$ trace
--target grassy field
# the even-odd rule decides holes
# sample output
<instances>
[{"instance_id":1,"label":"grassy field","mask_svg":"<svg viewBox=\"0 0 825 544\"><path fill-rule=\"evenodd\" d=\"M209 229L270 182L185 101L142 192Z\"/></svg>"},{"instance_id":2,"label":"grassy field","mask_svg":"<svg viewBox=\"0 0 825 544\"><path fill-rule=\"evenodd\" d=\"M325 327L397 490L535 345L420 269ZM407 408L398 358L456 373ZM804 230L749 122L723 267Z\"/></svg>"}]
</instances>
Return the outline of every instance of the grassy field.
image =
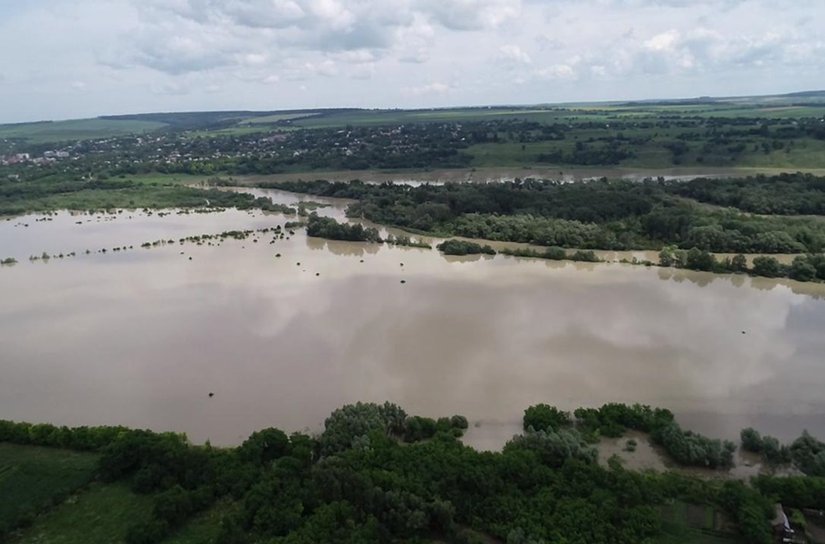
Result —
<instances>
[{"instance_id":1,"label":"grassy field","mask_svg":"<svg viewBox=\"0 0 825 544\"><path fill-rule=\"evenodd\" d=\"M117 544L123 542L126 532L130 526L149 514L151 509L151 496L133 494L124 482L110 485L94 484L86 491L71 498L54 510L36 520L34 524L11 541L15 544Z\"/></svg>"},{"instance_id":2,"label":"grassy field","mask_svg":"<svg viewBox=\"0 0 825 544\"><path fill-rule=\"evenodd\" d=\"M94 119L87 119L47 122L28 123L8 125L0 125L0 139L21 139L31 143L47 143L74 140L106 138L156 130L165 126L165 124L151 121Z\"/></svg>"},{"instance_id":3,"label":"grassy field","mask_svg":"<svg viewBox=\"0 0 825 544\"><path fill-rule=\"evenodd\" d=\"M97 455L56 449L0 443L0 523L0 527L13 523L22 516L29 517L52 505L55 499L59 501L91 480L97 463Z\"/></svg>"},{"instance_id":4,"label":"grassy field","mask_svg":"<svg viewBox=\"0 0 825 544\"><path fill-rule=\"evenodd\" d=\"M656 540L656 544L731 544L739 541L727 525L727 521L721 513L709 505L693 505L678 501L662 508L664 536Z\"/></svg>"},{"instance_id":5,"label":"grassy field","mask_svg":"<svg viewBox=\"0 0 825 544\"><path fill-rule=\"evenodd\" d=\"M241 124L270 124L285 121L312 117L319 114L315 113L280 113L278 114L268 115L259 117L255 117L247 119L241 122Z\"/></svg>"},{"instance_id":6,"label":"grassy field","mask_svg":"<svg viewBox=\"0 0 825 544\"><path fill-rule=\"evenodd\" d=\"M229 501L224 500L218 503L210 509L195 516L179 530L168 538L164 540L164 544L208 544L214 542L220 530L220 524L223 517L238 507L237 505Z\"/></svg>"}]
</instances>

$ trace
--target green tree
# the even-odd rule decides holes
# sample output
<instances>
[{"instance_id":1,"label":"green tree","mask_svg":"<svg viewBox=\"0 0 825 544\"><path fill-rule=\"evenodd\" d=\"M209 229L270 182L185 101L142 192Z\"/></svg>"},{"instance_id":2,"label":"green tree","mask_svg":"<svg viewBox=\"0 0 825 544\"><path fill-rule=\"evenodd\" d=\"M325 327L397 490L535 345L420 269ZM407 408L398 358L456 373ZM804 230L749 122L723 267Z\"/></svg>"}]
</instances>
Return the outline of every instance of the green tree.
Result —
<instances>
[{"instance_id":1,"label":"green tree","mask_svg":"<svg viewBox=\"0 0 825 544\"><path fill-rule=\"evenodd\" d=\"M791 264L787 275L792 279L804 282L812 281L817 276L817 269L808 260L806 256L796 256Z\"/></svg>"},{"instance_id":2,"label":"green tree","mask_svg":"<svg viewBox=\"0 0 825 544\"><path fill-rule=\"evenodd\" d=\"M759 276L774 278L784 276L782 266L775 257L765 256L758 256L753 259L753 265L752 269L753 273Z\"/></svg>"},{"instance_id":3,"label":"green tree","mask_svg":"<svg viewBox=\"0 0 825 544\"><path fill-rule=\"evenodd\" d=\"M732 272L741 273L747 272L748 268L747 258L742 254L737 254L732 257L730 264L730 268Z\"/></svg>"},{"instance_id":4,"label":"green tree","mask_svg":"<svg viewBox=\"0 0 825 544\"><path fill-rule=\"evenodd\" d=\"M571 424L570 414L547 404L541 403L527 408L524 413L523 420L523 426L524 430L528 430L532 428L535 431L547 431L558 430Z\"/></svg>"}]
</instances>

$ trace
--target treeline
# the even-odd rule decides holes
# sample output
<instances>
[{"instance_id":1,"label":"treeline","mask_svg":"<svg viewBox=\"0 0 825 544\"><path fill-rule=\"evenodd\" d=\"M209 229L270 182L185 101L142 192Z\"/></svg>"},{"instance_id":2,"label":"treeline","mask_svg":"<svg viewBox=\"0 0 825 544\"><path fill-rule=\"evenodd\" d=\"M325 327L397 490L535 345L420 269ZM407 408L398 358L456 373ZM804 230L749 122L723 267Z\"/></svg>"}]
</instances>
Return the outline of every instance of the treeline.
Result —
<instances>
[{"instance_id":1,"label":"treeline","mask_svg":"<svg viewBox=\"0 0 825 544\"><path fill-rule=\"evenodd\" d=\"M382 242L378 230L372 227L365 227L359 223L350 224L337 222L335 219L320 216L314 212L309 215L306 227L308 236L317 237L334 240L356 241L369 242Z\"/></svg>"},{"instance_id":2,"label":"treeline","mask_svg":"<svg viewBox=\"0 0 825 544\"><path fill-rule=\"evenodd\" d=\"M493 539L514 544L530 542L589 542L634 543L656 540L665 534L662 505L681 500L721 510L736 524L743 542L769 544L773 501L781 494L791 496L801 509L821 504L822 486L803 482L792 486L770 479L761 479L756 489L739 482L705 481L672 473L657 474L628 471L612 460L606 468L597 463L587 434L619 432L627 427L654 433L674 425L672 413L640 406L607 405L599 409L577 409L575 428L570 415L544 406L529 408L529 431L511 440L500 453L478 452L457 440L468 424L463 416L435 419L411 416L395 404L355 404L338 409L327 418L321 435L287 434L272 428L253 433L240 447L224 449L189 445L183 436L115 428L68 428L0 422L0 441L56 447L76 447L100 452L99 477L106 481L126 481L136 492L151 494L153 504L149 518L137 518L125 537L128 544L161 542L199 512L220 500L233 503L220 520L218 544L276 543L441 541L455 543L476 543Z\"/></svg>"},{"instance_id":3,"label":"treeline","mask_svg":"<svg viewBox=\"0 0 825 544\"><path fill-rule=\"evenodd\" d=\"M35 211L49 211L61 209L88 210L123 208L219 208L256 209L287 214L296 214L295 208L272 202L270 198L260 197L245 193L189 187L175 184L163 185L149 185L130 180L106 180L62 179L52 175L38 179L0 184L0 215L18 215Z\"/></svg>"},{"instance_id":4,"label":"treeline","mask_svg":"<svg viewBox=\"0 0 825 544\"><path fill-rule=\"evenodd\" d=\"M820 477L825 477L825 444L812 436L806 431L788 446L780 443L778 439L770 436L763 436L752 427L741 430L740 437L743 449L760 455L765 463L773 467L791 464L806 475Z\"/></svg>"},{"instance_id":5,"label":"treeline","mask_svg":"<svg viewBox=\"0 0 825 544\"><path fill-rule=\"evenodd\" d=\"M601 262L601 259L591 250L578 250L569 254L564 248L554 246L542 251L538 251L530 248L524 249L503 249L499 252L503 254L518 257L538 258L550 260L567 260L583 262Z\"/></svg>"},{"instance_id":6,"label":"treeline","mask_svg":"<svg viewBox=\"0 0 825 544\"><path fill-rule=\"evenodd\" d=\"M773 278L786 277L795 280L804 282L825 280L825 255L819 254L800 255L795 257L790 265L785 265L774 257L763 255L754 257L750 267L746 257L741 254L717 260L715 255L697 248L692 248L687 251L668 246L659 253L659 265L665 267L672 267L703 271L710 271L720 273L745 273L757 276Z\"/></svg>"},{"instance_id":7,"label":"treeline","mask_svg":"<svg viewBox=\"0 0 825 544\"><path fill-rule=\"evenodd\" d=\"M446 255L453 255L457 256L481 254L495 255L496 251L489 245L482 245L474 242L454 239L449 239L439 244L435 247Z\"/></svg>"},{"instance_id":8,"label":"treeline","mask_svg":"<svg viewBox=\"0 0 825 544\"><path fill-rule=\"evenodd\" d=\"M671 190L676 194L716 205L736 208L744 211L761 214L800 215L825 215L825 177L818 177L811 174L795 173L784 173L773 176L759 175L747 178L706 178L696 179L686 183L671 183Z\"/></svg>"},{"instance_id":9,"label":"treeline","mask_svg":"<svg viewBox=\"0 0 825 544\"><path fill-rule=\"evenodd\" d=\"M318 195L357 199L348 209L349 216L366 218L375 222L443 236L458 236L571 248L617 250L636 249L658 249L667 244L682 249L694 248L711 252L750 253L819 253L825 249L825 222L803 217L758 216L728 209L712 209L687 200L681 194L683 185L657 180L638 182L603 179L569 184L544 180L527 179L510 182L482 184L462 183L415 186L317 181L267 183L269 187Z\"/></svg>"}]
</instances>

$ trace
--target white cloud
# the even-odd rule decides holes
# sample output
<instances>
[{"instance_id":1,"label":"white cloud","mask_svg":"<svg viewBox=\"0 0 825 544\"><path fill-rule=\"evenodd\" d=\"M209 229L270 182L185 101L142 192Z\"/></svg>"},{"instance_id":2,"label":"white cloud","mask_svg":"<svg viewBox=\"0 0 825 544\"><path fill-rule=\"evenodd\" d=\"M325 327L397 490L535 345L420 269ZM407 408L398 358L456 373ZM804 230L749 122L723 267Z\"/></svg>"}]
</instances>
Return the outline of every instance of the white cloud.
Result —
<instances>
[{"instance_id":1,"label":"white cloud","mask_svg":"<svg viewBox=\"0 0 825 544\"><path fill-rule=\"evenodd\" d=\"M410 94L418 96L423 95L443 95L451 91L452 87L447 84L439 82L433 82L422 86L413 87L408 90Z\"/></svg>"},{"instance_id":2,"label":"white cloud","mask_svg":"<svg viewBox=\"0 0 825 544\"><path fill-rule=\"evenodd\" d=\"M576 79L577 75L575 69L570 64L557 64L539 69L534 72L538 78L548 80L555 80L560 79L567 80Z\"/></svg>"},{"instance_id":3,"label":"white cloud","mask_svg":"<svg viewBox=\"0 0 825 544\"><path fill-rule=\"evenodd\" d=\"M652 51L669 51L673 50L674 46L681 36L677 30L669 30L669 31L656 35L644 42L644 47Z\"/></svg>"},{"instance_id":4,"label":"white cloud","mask_svg":"<svg viewBox=\"0 0 825 544\"><path fill-rule=\"evenodd\" d=\"M311 74L327 77L331 77L337 75L339 72L336 63L328 59L317 63L313 63L309 62L304 65L306 71Z\"/></svg>"},{"instance_id":5,"label":"white cloud","mask_svg":"<svg viewBox=\"0 0 825 544\"><path fill-rule=\"evenodd\" d=\"M500 47L499 50L499 59L509 62L520 64L530 64L532 61L531 57L517 45L508 44Z\"/></svg>"},{"instance_id":6,"label":"white cloud","mask_svg":"<svg viewBox=\"0 0 825 544\"><path fill-rule=\"evenodd\" d=\"M825 27L825 3L818 0L445 0L77 0L70 2L31 0L7 11L0 5L0 50L15 53L0 56L0 121L175 109L376 106L396 107L453 104L527 103L577 100L764 93L822 88L825 69L825 41L818 30ZM76 81L88 84L82 90L73 85Z\"/></svg>"}]
</instances>

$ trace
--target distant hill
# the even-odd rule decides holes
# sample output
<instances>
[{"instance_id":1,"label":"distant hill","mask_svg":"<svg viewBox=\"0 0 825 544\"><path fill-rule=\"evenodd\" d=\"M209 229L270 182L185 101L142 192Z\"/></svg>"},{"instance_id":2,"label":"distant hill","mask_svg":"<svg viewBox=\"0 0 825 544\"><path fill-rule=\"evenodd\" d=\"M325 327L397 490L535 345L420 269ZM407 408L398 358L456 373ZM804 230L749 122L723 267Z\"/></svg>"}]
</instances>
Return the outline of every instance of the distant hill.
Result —
<instances>
[{"instance_id":1,"label":"distant hill","mask_svg":"<svg viewBox=\"0 0 825 544\"><path fill-rule=\"evenodd\" d=\"M244 121L253 121L258 118L281 116L286 114L290 117L300 117L325 113L335 113L358 110L342 108L338 109L312 109L290 110L254 111L241 110L233 111L170 112L119 115L101 116L100 119L115 121L144 121L160 123L179 130L194 130L206 128L219 128L234 125Z\"/></svg>"},{"instance_id":2,"label":"distant hill","mask_svg":"<svg viewBox=\"0 0 825 544\"><path fill-rule=\"evenodd\" d=\"M825 112L825 89L774 95L734 97L715 97L703 96L694 98L531 105L520 105L416 109L378 109L334 108L258 111L239 110L219 111L165 112L101 116L97 118L61 121L46 121L0 125L0 140L18 141L27 145L48 144L77 140L106 138L164 130L177 131L189 131L202 135L234 134L273 130L285 127L323 128L429 122L454 122L518 118L545 123L559 122L566 115L579 114L579 110L604 110L610 114L625 108L637 110L646 108L670 110L674 113L697 112L712 115L719 113L728 116L742 116L757 117L769 114L770 109L783 108L782 115L801 117L819 115L820 108Z\"/></svg>"},{"instance_id":3,"label":"distant hill","mask_svg":"<svg viewBox=\"0 0 825 544\"><path fill-rule=\"evenodd\" d=\"M718 97L707 96L692 98L668 99L657 99L630 101L616 104L622 106L630 107L639 106L665 106L696 105L745 104L761 105L765 104L780 105L811 105L811 103L821 103L825 106L825 90L815 90L773 95Z\"/></svg>"}]
</instances>

